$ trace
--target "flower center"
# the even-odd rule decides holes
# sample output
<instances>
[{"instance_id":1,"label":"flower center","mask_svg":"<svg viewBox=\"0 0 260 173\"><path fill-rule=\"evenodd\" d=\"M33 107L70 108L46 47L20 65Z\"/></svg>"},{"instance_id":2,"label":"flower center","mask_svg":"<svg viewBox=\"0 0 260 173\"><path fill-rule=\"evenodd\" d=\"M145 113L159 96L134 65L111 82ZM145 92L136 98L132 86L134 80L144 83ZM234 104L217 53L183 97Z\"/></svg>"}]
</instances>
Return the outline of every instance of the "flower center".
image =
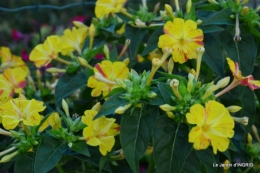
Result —
<instances>
[{"instance_id":1,"label":"flower center","mask_svg":"<svg viewBox=\"0 0 260 173\"><path fill-rule=\"evenodd\" d=\"M185 45L186 44L186 40L183 38L182 37L179 41L179 42L181 45Z\"/></svg>"},{"instance_id":2,"label":"flower center","mask_svg":"<svg viewBox=\"0 0 260 173\"><path fill-rule=\"evenodd\" d=\"M202 125L202 130L205 132L209 130L210 126L208 125L204 125L203 127Z\"/></svg>"}]
</instances>

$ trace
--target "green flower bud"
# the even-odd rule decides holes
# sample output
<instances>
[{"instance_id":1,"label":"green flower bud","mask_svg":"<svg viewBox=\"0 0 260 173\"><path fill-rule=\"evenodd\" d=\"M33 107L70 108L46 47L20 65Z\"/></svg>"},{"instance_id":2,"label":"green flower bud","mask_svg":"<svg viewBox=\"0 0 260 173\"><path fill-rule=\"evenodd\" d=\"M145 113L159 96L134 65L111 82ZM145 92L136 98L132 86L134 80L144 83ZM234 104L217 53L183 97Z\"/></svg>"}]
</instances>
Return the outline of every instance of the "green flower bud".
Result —
<instances>
[{"instance_id":1,"label":"green flower bud","mask_svg":"<svg viewBox=\"0 0 260 173\"><path fill-rule=\"evenodd\" d=\"M18 154L20 153L17 151L16 151L3 157L0 161L0 163L4 163L9 161Z\"/></svg>"},{"instance_id":2,"label":"green flower bud","mask_svg":"<svg viewBox=\"0 0 260 173\"><path fill-rule=\"evenodd\" d=\"M230 106L228 107L225 108L230 112L233 113L237 112L242 109L240 106Z\"/></svg>"},{"instance_id":3,"label":"green flower bud","mask_svg":"<svg viewBox=\"0 0 260 173\"><path fill-rule=\"evenodd\" d=\"M69 108L67 103L63 98L62 101L62 107L66 115L69 117Z\"/></svg>"},{"instance_id":4,"label":"green flower bud","mask_svg":"<svg viewBox=\"0 0 260 173\"><path fill-rule=\"evenodd\" d=\"M154 92L150 91L149 93L148 91L147 97L150 98L156 98L157 94Z\"/></svg>"},{"instance_id":5,"label":"green flower bud","mask_svg":"<svg viewBox=\"0 0 260 173\"><path fill-rule=\"evenodd\" d=\"M127 109L131 107L131 104L126 104L126 105L118 107L115 111L116 114L123 114Z\"/></svg>"},{"instance_id":6,"label":"green flower bud","mask_svg":"<svg viewBox=\"0 0 260 173\"><path fill-rule=\"evenodd\" d=\"M168 104L164 104L164 105L159 106L162 110L167 112L176 110L176 107L172 106Z\"/></svg>"}]
</instances>

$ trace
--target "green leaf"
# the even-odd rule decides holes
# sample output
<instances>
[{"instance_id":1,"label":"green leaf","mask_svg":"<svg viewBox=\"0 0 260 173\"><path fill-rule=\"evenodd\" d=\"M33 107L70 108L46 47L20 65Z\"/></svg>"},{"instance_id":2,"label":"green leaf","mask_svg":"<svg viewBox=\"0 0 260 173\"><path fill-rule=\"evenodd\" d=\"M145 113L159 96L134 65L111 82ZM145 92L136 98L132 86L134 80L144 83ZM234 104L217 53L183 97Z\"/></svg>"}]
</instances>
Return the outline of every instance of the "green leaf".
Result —
<instances>
[{"instance_id":1,"label":"green leaf","mask_svg":"<svg viewBox=\"0 0 260 173\"><path fill-rule=\"evenodd\" d=\"M134 110L132 114L130 113L126 113L122 115L120 133L120 139L122 148L127 161L134 172L137 173L139 172L139 161L140 159L144 154L148 146L149 141L151 133L152 133L154 125L156 119L159 115L159 111L157 106L145 106L147 107L141 109L137 108Z\"/></svg>"},{"instance_id":2,"label":"green leaf","mask_svg":"<svg viewBox=\"0 0 260 173\"><path fill-rule=\"evenodd\" d=\"M233 14L230 8L226 8L222 10L217 12L210 17L204 21L203 20L202 26L211 25L213 24L218 25L222 25L226 24L231 25L235 23L235 21L230 18L230 14L231 15Z\"/></svg>"},{"instance_id":3,"label":"green leaf","mask_svg":"<svg viewBox=\"0 0 260 173\"><path fill-rule=\"evenodd\" d=\"M117 61L118 56L117 49L115 46L112 50L112 51L109 52L109 55L110 59L112 62Z\"/></svg>"},{"instance_id":4,"label":"green leaf","mask_svg":"<svg viewBox=\"0 0 260 173\"><path fill-rule=\"evenodd\" d=\"M89 147L89 150L91 157L88 157L84 155L79 154L75 155L71 155L74 157L85 162L98 166L100 165L100 160L103 156L100 154L99 150L95 147ZM112 171L108 163L109 162L106 162L102 169L111 173L112 173Z\"/></svg>"},{"instance_id":5,"label":"green leaf","mask_svg":"<svg viewBox=\"0 0 260 173\"><path fill-rule=\"evenodd\" d=\"M238 62L240 70L242 71L242 75L245 76L250 75L252 72L254 67L254 63L256 58L257 53L257 49L254 41L254 37L253 37L250 35L241 35L242 40L239 42L238 43L233 40L234 35L233 35L226 31L222 31L219 36L221 44L225 50L227 54L227 56L233 60L233 61Z\"/></svg>"},{"instance_id":6,"label":"green leaf","mask_svg":"<svg viewBox=\"0 0 260 173\"><path fill-rule=\"evenodd\" d=\"M213 163L217 163L214 156L212 149L209 148L205 150L197 150L196 153L198 154L200 162L204 167L208 173L215 173L217 172L217 168L212 166Z\"/></svg>"},{"instance_id":7,"label":"green leaf","mask_svg":"<svg viewBox=\"0 0 260 173\"><path fill-rule=\"evenodd\" d=\"M130 52L130 60L134 60L136 56L137 52L137 51L142 40L145 35L148 31L145 29L136 28L131 26L132 25L127 24L125 27L125 37L126 39L130 39L131 41L129 48Z\"/></svg>"},{"instance_id":8,"label":"green leaf","mask_svg":"<svg viewBox=\"0 0 260 173\"><path fill-rule=\"evenodd\" d=\"M77 152L90 157L90 153L89 153L87 145L85 141L78 141L74 142L71 148L73 150Z\"/></svg>"},{"instance_id":9,"label":"green leaf","mask_svg":"<svg viewBox=\"0 0 260 173\"><path fill-rule=\"evenodd\" d=\"M41 173L46 173L54 167L60 160L63 154L67 148L67 146L65 142L61 142L61 141L48 135L49 134L45 134L37 149L35 156L34 165L34 172Z\"/></svg>"},{"instance_id":10,"label":"green leaf","mask_svg":"<svg viewBox=\"0 0 260 173\"><path fill-rule=\"evenodd\" d=\"M190 153L192 149L192 144L188 142L188 127L186 126L181 126L180 124L176 124L176 123L166 116L162 116L156 120L156 123L154 129L153 135L154 143L153 141L154 146L154 150L153 155L154 153L155 164L156 170L157 170L161 173L181 173L186 160Z\"/></svg>"},{"instance_id":11,"label":"green leaf","mask_svg":"<svg viewBox=\"0 0 260 173\"><path fill-rule=\"evenodd\" d=\"M106 28L99 28L103 31L108 32L108 33L113 34L115 31L116 24L113 24L108 27Z\"/></svg>"},{"instance_id":12,"label":"green leaf","mask_svg":"<svg viewBox=\"0 0 260 173\"><path fill-rule=\"evenodd\" d=\"M126 100L121 99L120 96L125 92L118 92L118 93L112 96L108 99L105 102L102 106L100 110L96 116L93 118L96 119L102 116L106 116L112 114L114 114L115 110L119 107L126 104L127 103Z\"/></svg>"},{"instance_id":13,"label":"green leaf","mask_svg":"<svg viewBox=\"0 0 260 173\"><path fill-rule=\"evenodd\" d=\"M196 6L196 10L200 10L211 11L217 11L222 9L220 5L216 4L201 4L203 5L198 5Z\"/></svg>"},{"instance_id":14,"label":"green leaf","mask_svg":"<svg viewBox=\"0 0 260 173\"><path fill-rule=\"evenodd\" d=\"M108 163L109 155L108 153L107 155L100 158L99 167L99 173L101 173L102 170L106 163Z\"/></svg>"},{"instance_id":15,"label":"green leaf","mask_svg":"<svg viewBox=\"0 0 260 173\"><path fill-rule=\"evenodd\" d=\"M172 96L174 95L172 89L169 84L159 82L158 85L158 87L162 96L164 100L167 104L173 105L175 104L171 97Z\"/></svg>"},{"instance_id":16,"label":"green leaf","mask_svg":"<svg viewBox=\"0 0 260 173\"><path fill-rule=\"evenodd\" d=\"M34 166L33 167L34 159L34 154L32 153L25 153L20 155L19 154L18 158L15 163L14 172L17 173L22 173L20 172L27 173L34 173L34 168L33 170Z\"/></svg>"},{"instance_id":17,"label":"green leaf","mask_svg":"<svg viewBox=\"0 0 260 173\"><path fill-rule=\"evenodd\" d=\"M208 33L219 32L224 30L224 28L214 25L209 25L205 26L200 26L199 29L202 29L204 34ZM205 43L205 38L204 41Z\"/></svg>"},{"instance_id":18,"label":"green leaf","mask_svg":"<svg viewBox=\"0 0 260 173\"><path fill-rule=\"evenodd\" d=\"M203 59L207 64L219 77L223 78L224 76L224 58L222 54L222 52L219 41L211 34L205 34L204 36L205 52L203 56Z\"/></svg>"},{"instance_id":19,"label":"green leaf","mask_svg":"<svg viewBox=\"0 0 260 173\"><path fill-rule=\"evenodd\" d=\"M142 56L144 56L148 54L153 51L153 50L157 48L158 43L159 39L160 36L164 34L163 31L163 26L162 26L158 28L151 34L151 37L150 35L149 39L147 43L147 46L145 48L142 53Z\"/></svg>"},{"instance_id":20,"label":"green leaf","mask_svg":"<svg viewBox=\"0 0 260 173\"><path fill-rule=\"evenodd\" d=\"M201 170L200 162L198 154L194 151L193 150L187 158L183 167L182 172L193 173L199 173Z\"/></svg>"},{"instance_id":21,"label":"green leaf","mask_svg":"<svg viewBox=\"0 0 260 173\"><path fill-rule=\"evenodd\" d=\"M58 108L59 106L60 108L62 99L63 99L75 92L78 89L82 87L87 85L87 81L89 76L86 74L87 73L83 71L77 74L72 74L64 73L59 79L57 85L55 89L55 103Z\"/></svg>"},{"instance_id":22,"label":"green leaf","mask_svg":"<svg viewBox=\"0 0 260 173\"><path fill-rule=\"evenodd\" d=\"M158 105L156 106L164 104L165 102L158 88L156 87L151 87L150 90L151 91L155 92L157 94L156 98L149 99L147 103L147 104L152 105Z\"/></svg>"}]
</instances>

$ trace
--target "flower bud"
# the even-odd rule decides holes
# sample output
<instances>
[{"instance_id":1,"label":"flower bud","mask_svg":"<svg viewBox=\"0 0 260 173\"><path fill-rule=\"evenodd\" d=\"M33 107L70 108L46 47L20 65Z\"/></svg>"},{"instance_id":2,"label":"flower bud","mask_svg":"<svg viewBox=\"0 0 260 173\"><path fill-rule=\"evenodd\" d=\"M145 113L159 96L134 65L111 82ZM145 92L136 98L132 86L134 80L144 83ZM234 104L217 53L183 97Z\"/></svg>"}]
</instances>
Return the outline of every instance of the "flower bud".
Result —
<instances>
[{"instance_id":1,"label":"flower bud","mask_svg":"<svg viewBox=\"0 0 260 173\"><path fill-rule=\"evenodd\" d=\"M124 62L126 65L127 67L130 62L130 60L131 59L127 58L123 60L123 64Z\"/></svg>"},{"instance_id":2,"label":"flower bud","mask_svg":"<svg viewBox=\"0 0 260 173\"><path fill-rule=\"evenodd\" d=\"M174 62L172 58L171 57L168 63L167 68L168 74L172 74L174 67Z\"/></svg>"},{"instance_id":3,"label":"flower bud","mask_svg":"<svg viewBox=\"0 0 260 173\"><path fill-rule=\"evenodd\" d=\"M189 13L191 9L192 5L192 1L190 0L188 0L186 6L186 13Z\"/></svg>"},{"instance_id":4,"label":"flower bud","mask_svg":"<svg viewBox=\"0 0 260 173\"><path fill-rule=\"evenodd\" d=\"M98 112L101 108L101 106L100 102L97 102L92 108L91 110L94 110Z\"/></svg>"},{"instance_id":5,"label":"flower bud","mask_svg":"<svg viewBox=\"0 0 260 173\"><path fill-rule=\"evenodd\" d=\"M62 107L66 115L69 116L69 108L67 103L63 98L62 101Z\"/></svg>"},{"instance_id":6,"label":"flower bud","mask_svg":"<svg viewBox=\"0 0 260 173\"><path fill-rule=\"evenodd\" d=\"M162 110L168 112L168 111L172 111L176 110L176 107L172 106L168 104L164 104L164 105L159 106Z\"/></svg>"},{"instance_id":7,"label":"flower bud","mask_svg":"<svg viewBox=\"0 0 260 173\"><path fill-rule=\"evenodd\" d=\"M200 25L204 22L200 19L198 19L197 21L196 19L196 24L199 25Z\"/></svg>"},{"instance_id":8,"label":"flower bud","mask_svg":"<svg viewBox=\"0 0 260 173\"><path fill-rule=\"evenodd\" d=\"M153 147L149 146L148 146L146 151L145 154L145 155L149 155L152 154L153 150Z\"/></svg>"},{"instance_id":9,"label":"flower bud","mask_svg":"<svg viewBox=\"0 0 260 173\"><path fill-rule=\"evenodd\" d=\"M98 72L97 73L96 71L94 76L97 81L108 84L112 85L116 85L116 82L109 80L103 76L103 75Z\"/></svg>"},{"instance_id":10,"label":"flower bud","mask_svg":"<svg viewBox=\"0 0 260 173\"><path fill-rule=\"evenodd\" d=\"M160 7L160 2L159 2L155 5L154 10L153 12L156 13L159 11Z\"/></svg>"},{"instance_id":11,"label":"flower bud","mask_svg":"<svg viewBox=\"0 0 260 173\"><path fill-rule=\"evenodd\" d=\"M201 99L203 100L207 98L216 90L216 86L214 85L213 85L209 87L204 94Z\"/></svg>"},{"instance_id":12,"label":"flower bud","mask_svg":"<svg viewBox=\"0 0 260 173\"><path fill-rule=\"evenodd\" d=\"M215 0L208 0L209 3L214 4L220 4Z\"/></svg>"},{"instance_id":13,"label":"flower bud","mask_svg":"<svg viewBox=\"0 0 260 173\"><path fill-rule=\"evenodd\" d=\"M5 150L1 152L0 153L0 157L16 149L16 147L12 147L10 148Z\"/></svg>"},{"instance_id":14,"label":"flower bud","mask_svg":"<svg viewBox=\"0 0 260 173\"><path fill-rule=\"evenodd\" d=\"M237 112L242 109L240 106L230 106L228 107L225 108L230 112L233 113Z\"/></svg>"},{"instance_id":15,"label":"flower bud","mask_svg":"<svg viewBox=\"0 0 260 173\"><path fill-rule=\"evenodd\" d=\"M138 27L142 28L143 27L147 27L145 23L139 19L136 19L135 21L135 25Z\"/></svg>"},{"instance_id":16,"label":"flower bud","mask_svg":"<svg viewBox=\"0 0 260 173\"><path fill-rule=\"evenodd\" d=\"M258 133L258 131L255 125L252 125L251 127L251 131L255 138L258 142L260 145L260 139Z\"/></svg>"},{"instance_id":17,"label":"flower bud","mask_svg":"<svg viewBox=\"0 0 260 173\"><path fill-rule=\"evenodd\" d=\"M229 81L230 81L230 77L228 77L230 76L226 77L218 81L218 83L216 85L216 90L224 87L227 85L228 85Z\"/></svg>"},{"instance_id":18,"label":"flower bud","mask_svg":"<svg viewBox=\"0 0 260 173\"><path fill-rule=\"evenodd\" d=\"M126 89L126 87L127 87L125 83L122 79L116 78L114 79L118 86L119 85L121 87Z\"/></svg>"},{"instance_id":19,"label":"flower bud","mask_svg":"<svg viewBox=\"0 0 260 173\"><path fill-rule=\"evenodd\" d=\"M196 60L197 58L196 70L196 74L195 78L197 81L200 71L201 64L203 53L204 55L205 49L204 47L203 47L198 48L196 50L197 56Z\"/></svg>"},{"instance_id":20,"label":"flower bud","mask_svg":"<svg viewBox=\"0 0 260 173\"><path fill-rule=\"evenodd\" d=\"M107 45L104 45L103 51L106 57L106 59L110 60L108 59L110 59L109 50Z\"/></svg>"},{"instance_id":21,"label":"flower bud","mask_svg":"<svg viewBox=\"0 0 260 173\"><path fill-rule=\"evenodd\" d=\"M180 82L176 79L172 79L170 82L170 85L173 90L173 91L175 95L178 99L178 100L182 101L182 98L180 94L178 89L179 83Z\"/></svg>"},{"instance_id":22,"label":"flower bud","mask_svg":"<svg viewBox=\"0 0 260 173\"><path fill-rule=\"evenodd\" d=\"M83 27L87 29L89 28L83 23L78 21L73 21L74 26L78 27L79 28Z\"/></svg>"},{"instance_id":23,"label":"flower bud","mask_svg":"<svg viewBox=\"0 0 260 173\"><path fill-rule=\"evenodd\" d=\"M244 6L241 12L242 17L243 16L245 15L249 12L249 8L246 6Z\"/></svg>"},{"instance_id":24,"label":"flower bud","mask_svg":"<svg viewBox=\"0 0 260 173\"><path fill-rule=\"evenodd\" d=\"M249 146L252 146L252 137L250 133L247 133L247 142Z\"/></svg>"},{"instance_id":25,"label":"flower bud","mask_svg":"<svg viewBox=\"0 0 260 173\"><path fill-rule=\"evenodd\" d=\"M69 142L68 145L69 148L72 148L73 144L72 142Z\"/></svg>"},{"instance_id":26,"label":"flower bud","mask_svg":"<svg viewBox=\"0 0 260 173\"><path fill-rule=\"evenodd\" d=\"M17 151L16 151L12 153L4 156L0 161L0 163L4 163L9 161L18 154L20 153Z\"/></svg>"},{"instance_id":27,"label":"flower bud","mask_svg":"<svg viewBox=\"0 0 260 173\"><path fill-rule=\"evenodd\" d=\"M127 109L131 107L131 104L126 104L126 105L118 107L115 111L116 114L123 114Z\"/></svg>"},{"instance_id":28,"label":"flower bud","mask_svg":"<svg viewBox=\"0 0 260 173\"><path fill-rule=\"evenodd\" d=\"M224 164L223 170L224 170L225 173L229 168L230 163L229 160L225 160L223 164Z\"/></svg>"},{"instance_id":29,"label":"flower bud","mask_svg":"<svg viewBox=\"0 0 260 173\"><path fill-rule=\"evenodd\" d=\"M193 82L195 78L193 74L189 73L188 76L187 90L189 93L192 91L193 87Z\"/></svg>"},{"instance_id":30,"label":"flower bud","mask_svg":"<svg viewBox=\"0 0 260 173\"><path fill-rule=\"evenodd\" d=\"M165 4L165 10L167 15L173 19L174 18L174 14L171 6L167 4Z\"/></svg>"},{"instance_id":31,"label":"flower bud","mask_svg":"<svg viewBox=\"0 0 260 173\"><path fill-rule=\"evenodd\" d=\"M131 42L131 40L130 39L126 39L125 44L117 59L118 60L123 56L129 46Z\"/></svg>"},{"instance_id":32,"label":"flower bud","mask_svg":"<svg viewBox=\"0 0 260 173\"><path fill-rule=\"evenodd\" d=\"M12 135L9 131L3 130L5 129L0 128L0 133L1 135L12 136Z\"/></svg>"},{"instance_id":33,"label":"flower bud","mask_svg":"<svg viewBox=\"0 0 260 173\"><path fill-rule=\"evenodd\" d=\"M61 69L52 67L47 69L46 68L46 72L51 73L65 73L66 71L66 69Z\"/></svg>"},{"instance_id":34,"label":"flower bud","mask_svg":"<svg viewBox=\"0 0 260 173\"><path fill-rule=\"evenodd\" d=\"M90 26L89 31L89 37L90 39L89 48L92 49L95 35L95 25L94 27L93 22Z\"/></svg>"},{"instance_id":35,"label":"flower bud","mask_svg":"<svg viewBox=\"0 0 260 173\"><path fill-rule=\"evenodd\" d=\"M240 123L246 126L248 124L249 120L249 118L247 117L240 117L242 118L235 117L231 117L233 118L235 122Z\"/></svg>"},{"instance_id":36,"label":"flower bud","mask_svg":"<svg viewBox=\"0 0 260 173\"><path fill-rule=\"evenodd\" d=\"M84 67L86 67L90 69L93 69L93 67L89 65L89 64L84 58L78 57L78 60L81 66L82 65Z\"/></svg>"},{"instance_id":37,"label":"flower bud","mask_svg":"<svg viewBox=\"0 0 260 173\"><path fill-rule=\"evenodd\" d=\"M250 1L248 0L243 0L242 3L244 5L248 3Z\"/></svg>"},{"instance_id":38,"label":"flower bud","mask_svg":"<svg viewBox=\"0 0 260 173\"><path fill-rule=\"evenodd\" d=\"M157 94L154 92L150 91L149 93L148 91L147 97L150 98L156 98Z\"/></svg>"},{"instance_id":39,"label":"flower bud","mask_svg":"<svg viewBox=\"0 0 260 173\"><path fill-rule=\"evenodd\" d=\"M174 119L175 116L174 115L171 111L167 111L166 113L169 118Z\"/></svg>"}]
</instances>

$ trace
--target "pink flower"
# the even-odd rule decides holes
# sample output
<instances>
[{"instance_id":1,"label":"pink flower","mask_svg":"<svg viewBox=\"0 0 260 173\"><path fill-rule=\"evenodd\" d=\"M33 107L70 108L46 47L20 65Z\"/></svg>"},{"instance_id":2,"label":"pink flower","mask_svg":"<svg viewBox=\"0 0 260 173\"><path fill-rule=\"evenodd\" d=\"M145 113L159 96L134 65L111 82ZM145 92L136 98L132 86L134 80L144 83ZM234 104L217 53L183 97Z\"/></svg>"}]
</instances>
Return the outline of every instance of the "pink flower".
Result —
<instances>
[{"instance_id":1,"label":"pink flower","mask_svg":"<svg viewBox=\"0 0 260 173\"><path fill-rule=\"evenodd\" d=\"M12 39L18 41L24 38L24 35L19 31L15 29L12 29Z\"/></svg>"}]
</instances>

